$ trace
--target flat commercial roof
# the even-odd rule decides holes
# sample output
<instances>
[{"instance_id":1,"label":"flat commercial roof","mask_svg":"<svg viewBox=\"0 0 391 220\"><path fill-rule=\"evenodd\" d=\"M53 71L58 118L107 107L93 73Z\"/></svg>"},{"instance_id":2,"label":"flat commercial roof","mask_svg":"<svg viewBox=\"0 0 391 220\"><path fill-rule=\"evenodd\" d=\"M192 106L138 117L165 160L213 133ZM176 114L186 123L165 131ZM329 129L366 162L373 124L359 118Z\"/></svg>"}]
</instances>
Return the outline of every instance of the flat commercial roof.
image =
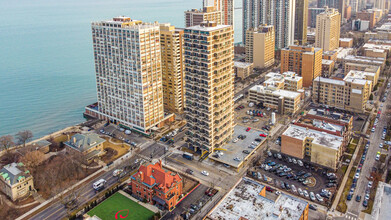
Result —
<instances>
[{"instance_id":1,"label":"flat commercial roof","mask_svg":"<svg viewBox=\"0 0 391 220\"><path fill-rule=\"evenodd\" d=\"M248 178L244 177L229 193L224 199L212 212L209 216L212 219L218 219L237 220L242 217L249 220L256 220L260 219L265 220L299 220L303 214L304 211L308 205L307 201L282 193L280 194L275 201L272 200L259 195L262 190L265 186L258 182Z\"/></svg>"},{"instance_id":2,"label":"flat commercial roof","mask_svg":"<svg viewBox=\"0 0 391 220\"><path fill-rule=\"evenodd\" d=\"M314 143L331 148L337 151L342 144L344 138L337 136L329 134L328 133L315 130L295 125L291 125L284 131L283 135L291 137L296 139L303 140L306 138L313 138L312 144L313 143Z\"/></svg>"},{"instance_id":3,"label":"flat commercial roof","mask_svg":"<svg viewBox=\"0 0 391 220\"><path fill-rule=\"evenodd\" d=\"M342 85L345 85L345 82L341 80L327 78L321 77L317 77L313 82L315 83L320 81L321 82L332 84L344 86Z\"/></svg>"},{"instance_id":4,"label":"flat commercial roof","mask_svg":"<svg viewBox=\"0 0 391 220\"><path fill-rule=\"evenodd\" d=\"M252 64L253 63L239 62L235 61L234 64L235 67L244 68L250 67Z\"/></svg>"},{"instance_id":5,"label":"flat commercial roof","mask_svg":"<svg viewBox=\"0 0 391 220\"><path fill-rule=\"evenodd\" d=\"M230 27L230 25L217 25L213 27L210 27L197 25L195 26L185 28L185 30L192 30L207 31L211 31L218 30L224 28Z\"/></svg>"},{"instance_id":6,"label":"flat commercial roof","mask_svg":"<svg viewBox=\"0 0 391 220\"><path fill-rule=\"evenodd\" d=\"M340 38L340 41L347 42L349 42L353 40L353 38Z\"/></svg>"},{"instance_id":7,"label":"flat commercial roof","mask_svg":"<svg viewBox=\"0 0 391 220\"><path fill-rule=\"evenodd\" d=\"M301 94L296 92L285 90L280 90L282 89L276 90L272 90L268 89L265 87L261 85L256 85L249 89L252 91L254 91L260 93L270 93L276 96L280 96L288 98L292 98L293 99L300 95Z\"/></svg>"},{"instance_id":8,"label":"flat commercial roof","mask_svg":"<svg viewBox=\"0 0 391 220\"><path fill-rule=\"evenodd\" d=\"M331 60L322 59L322 64L330 65L335 61Z\"/></svg>"},{"instance_id":9,"label":"flat commercial roof","mask_svg":"<svg viewBox=\"0 0 391 220\"><path fill-rule=\"evenodd\" d=\"M232 140L227 144L222 147L222 148L227 150L221 150L224 154L218 158L213 157L213 153L209 158L219 162L227 164L235 168L239 168L245 159L253 153L266 139L267 138L258 136L262 133L267 135L267 133L257 130L252 127L250 131L246 132L247 127L242 126L237 124L234 128L233 140L240 135L246 135L246 138L243 140L239 139L236 143L233 143ZM257 147L257 148L253 149L248 147L257 138L263 139L262 140ZM236 156L242 160L239 161L233 160ZM251 154L244 154L243 151L248 150Z\"/></svg>"},{"instance_id":10,"label":"flat commercial roof","mask_svg":"<svg viewBox=\"0 0 391 220\"><path fill-rule=\"evenodd\" d=\"M391 185L383 182L379 181L375 199L372 212L371 215L372 215L372 219L381 220L387 220L391 219L391 208L390 210L389 206L391 203Z\"/></svg>"}]
</instances>

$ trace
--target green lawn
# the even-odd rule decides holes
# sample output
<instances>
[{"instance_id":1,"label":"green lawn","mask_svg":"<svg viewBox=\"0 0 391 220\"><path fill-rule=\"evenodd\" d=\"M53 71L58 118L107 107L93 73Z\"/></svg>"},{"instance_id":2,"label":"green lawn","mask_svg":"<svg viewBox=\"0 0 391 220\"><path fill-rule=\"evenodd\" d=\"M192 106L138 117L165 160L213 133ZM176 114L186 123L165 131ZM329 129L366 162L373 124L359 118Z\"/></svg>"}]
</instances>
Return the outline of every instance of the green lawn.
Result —
<instances>
[{"instance_id":1,"label":"green lawn","mask_svg":"<svg viewBox=\"0 0 391 220\"><path fill-rule=\"evenodd\" d=\"M129 215L125 218L120 218L119 219L119 214L126 217L127 211L122 212L118 213L118 219L137 220L148 220L153 217L155 213L149 210L133 201L128 198L117 192L113 195L88 212L88 215L92 216L96 215L103 220L110 220L114 219L117 212L121 210L129 210Z\"/></svg>"}]
</instances>

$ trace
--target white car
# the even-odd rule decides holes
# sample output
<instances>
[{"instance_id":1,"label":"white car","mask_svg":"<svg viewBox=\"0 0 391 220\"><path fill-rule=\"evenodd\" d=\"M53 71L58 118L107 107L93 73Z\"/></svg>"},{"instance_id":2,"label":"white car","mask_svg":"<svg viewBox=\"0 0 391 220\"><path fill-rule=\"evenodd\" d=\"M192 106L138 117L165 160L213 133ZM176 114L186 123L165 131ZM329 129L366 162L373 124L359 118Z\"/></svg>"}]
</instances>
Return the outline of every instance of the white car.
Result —
<instances>
[{"instance_id":1,"label":"white car","mask_svg":"<svg viewBox=\"0 0 391 220\"><path fill-rule=\"evenodd\" d=\"M295 158L292 158L292 162L295 164L297 164L297 162Z\"/></svg>"},{"instance_id":2,"label":"white car","mask_svg":"<svg viewBox=\"0 0 391 220\"><path fill-rule=\"evenodd\" d=\"M369 181L368 184L368 188L372 188L373 184L373 181Z\"/></svg>"},{"instance_id":3,"label":"white car","mask_svg":"<svg viewBox=\"0 0 391 220\"><path fill-rule=\"evenodd\" d=\"M300 188L298 188L298 191L300 195L301 196L305 195L303 194L303 190Z\"/></svg>"},{"instance_id":4,"label":"white car","mask_svg":"<svg viewBox=\"0 0 391 220\"><path fill-rule=\"evenodd\" d=\"M316 198L317 198L319 202L323 202L323 198L318 194L316 194Z\"/></svg>"},{"instance_id":5,"label":"white car","mask_svg":"<svg viewBox=\"0 0 391 220\"><path fill-rule=\"evenodd\" d=\"M113 171L113 176L115 177L120 175L123 171L123 169L117 169Z\"/></svg>"},{"instance_id":6,"label":"white car","mask_svg":"<svg viewBox=\"0 0 391 220\"><path fill-rule=\"evenodd\" d=\"M379 146L379 148L383 148L383 143L380 143Z\"/></svg>"},{"instance_id":7,"label":"white car","mask_svg":"<svg viewBox=\"0 0 391 220\"><path fill-rule=\"evenodd\" d=\"M296 190L295 184L294 186L292 183L291 188L294 193L297 193L297 188Z\"/></svg>"},{"instance_id":8,"label":"white car","mask_svg":"<svg viewBox=\"0 0 391 220\"><path fill-rule=\"evenodd\" d=\"M209 176L209 173L208 172L204 170L204 171L201 172L201 174L205 176Z\"/></svg>"},{"instance_id":9,"label":"white car","mask_svg":"<svg viewBox=\"0 0 391 220\"><path fill-rule=\"evenodd\" d=\"M316 200L315 195L313 192L310 192L310 198L313 202L314 201Z\"/></svg>"},{"instance_id":10,"label":"white car","mask_svg":"<svg viewBox=\"0 0 391 220\"><path fill-rule=\"evenodd\" d=\"M275 193L276 195L280 195L282 193L280 191L276 191Z\"/></svg>"},{"instance_id":11,"label":"white car","mask_svg":"<svg viewBox=\"0 0 391 220\"><path fill-rule=\"evenodd\" d=\"M306 198L309 198L309 194L308 194L307 190L304 190L303 193Z\"/></svg>"},{"instance_id":12,"label":"white car","mask_svg":"<svg viewBox=\"0 0 391 220\"><path fill-rule=\"evenodd\" d=\"M356 173L354 178L358 179L359 177L359 173L358 172Z\"/></svg>"},{"instance_id":13,"label":"white car","mask_svg":"<svg viewBox=\"0 0 391 220\"><path fill-rule=\"evenodd\" d=\"M240 139L236 138L235 139L234 138L232 142L235 143Z\"/></svg>"},{"instance_id":14,"label":"white car","mask_svg":"<svg viewBox=\"0 0 391 220\"><path fill-rule=\"evenodd\" d=\"M301 160L297 160L297 162L299 166L303 166L303 162Z\"/></svg>"}]
</instances>

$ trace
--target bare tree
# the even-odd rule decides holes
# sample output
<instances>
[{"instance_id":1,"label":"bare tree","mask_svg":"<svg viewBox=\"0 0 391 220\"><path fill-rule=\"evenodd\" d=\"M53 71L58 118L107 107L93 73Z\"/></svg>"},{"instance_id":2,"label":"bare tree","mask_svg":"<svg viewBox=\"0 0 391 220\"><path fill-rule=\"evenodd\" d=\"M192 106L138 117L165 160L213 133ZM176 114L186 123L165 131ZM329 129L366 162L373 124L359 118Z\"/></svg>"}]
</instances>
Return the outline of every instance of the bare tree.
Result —
<instances>
[{"instance_id":1,"label":"bare tree","mask_svg":"<svg viewBox=\"0 0 391 220\"><path fill-rule=\"evenodd\" d=\"M44 153L40 151L36 150L37 151L31 151L26 153L21 159L21 160L27 167L34 168L40 165L45 159Z\"/></svg>"},{"instance_id":2,"label":"bare tree","mask_svg":"<svg viewBox=\"0 0 391 220\"><path fill-rule=\"evenodd\" d=\"M8 151L8 149L13 146L14 146L13 136L9 135L5 135L5 136L0 137L0 148L4 149Z\"/></svg>"},{"instance_id":3,"label":"bare tree","mask_svg":"<svg viewBox=\"0 0 391 220\"><path fill-rule=\"evenodd\" d=\"M26 142L27 142L32 139L33 135L31 131L29 130L24 130L26 131L21 131L16 134L16 137L19 143L19 144L23 144L23 147L25 147Z\"/></svg>"}]
</instances>

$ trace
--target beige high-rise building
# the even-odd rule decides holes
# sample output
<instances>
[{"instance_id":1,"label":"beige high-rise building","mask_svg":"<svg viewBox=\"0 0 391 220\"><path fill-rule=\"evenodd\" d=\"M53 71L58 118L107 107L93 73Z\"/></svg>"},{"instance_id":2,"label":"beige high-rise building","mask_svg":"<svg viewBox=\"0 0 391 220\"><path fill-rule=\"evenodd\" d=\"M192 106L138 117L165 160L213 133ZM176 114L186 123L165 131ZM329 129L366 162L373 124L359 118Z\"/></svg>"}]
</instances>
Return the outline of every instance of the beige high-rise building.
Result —
<instances>
[{"instance_id":1,"label":"beige high-rise building","mask_svg":"<svg viewBox=\"0 0 391 220\"><path fill-rule=\"evenodd\" d=\"M317 15L316 22L316 33L315 46L323 49L323 51L328 51L333 50L339 47L340 30L341 22L341 16L337 9L331 8L325 8L325 12Z\"/></svg>"},{"instance_id":2,"label":"beige high-rise building","mask_svg":"<svg viewBox=\"0 0 391 220\"><path fill-rule=\"evenodd\" d=\"M274 64L275 48L275 33L273 25L262 25L257 28L252 28L246 31L246 37L247 41L245 46L246 52L246 62L253 63L254 67L259 68L263 68L268 67Z\"/></svg>"},{"instance_id":3,"label":"beige high-rise building","mask_svg":"<svg viewBox=\"0 0 391 220\"><path fill-rule=\"evenodd\" d=\"M93 47L94 51L97 89L97 97L98 103L96 108L89 110L100 119L109 120L114 123L133 130L146 134L150 134L150 129L158 125L164 120L163 95L162 81L161 58L160 36L158 23L146 23L126 17L120 16L108 21L94 22L92 24Z\"/></svg>"},{"instance_id":4,"label":"beige high-rise building","mask_svg":"<svg viewBox=\"0 0 391 220\"><path fill-rule=\"evenodd\" d=\"M342 80L319 77L314 80L312 94L312 100L313 102L330 106L349 111L361 113L365 111L365 105L369 98L371 91L373 82L370 80L364 79L363 74L353 74L348 75Z\"/></svg>"},{"instance_id":5,"label":"beige high-rise building","mask_svg":"<svg viewBox=\"0 0 391 220\"><path fill-rule=\"evenodd\" d=\"M281 72L283 73L289 71L294 72L299 75L303 78L303 87L308 87L312 85L313 79L321 75L322 71L322 54L323 50L321 48L317 48L306 46L291 46L281 50Z\"/></svg>"},{"instance_id":6,"label":"beige high-rise building","mask_svg":"<svg viewBox=\"0 0 391 220\"><path fill-rule=\"evenodd\" d=\"M184 29L178 29L173 26L169 24L160 24L160 37L162 61L162 72L163 92L164 108L170 112L181 113L183 112L184 104L185 104L184 97L184 79L183 44L183 39Z\"/></svg>"},{"instance_id":7,"label":"beige high-rise building","mask_svg":"<svg viewBox=\"0 0 391 220\"><path fill-rule=\"evenodd\" d=\"M194 9L186 11L185 12L185 23L186 27L189 27L199 25L203 22L206 21L214 22L221 26L222 22L222 12L217 10L216 10L214 6L208 6L203 8L203 10Z\"/></svg>"},{"instance_id":8,"label":"beige high-rise building","mask_svg":"<svg viewBox=\"0 0 391 220\"><path fill-rule=\"evenodd\" d=\"M221 11L222 13L222 24L225 25L234 25L234 0L203 0L203 7L210 6L214 6L217 11Z\"/></svg>"},{"instance_id":9,"label":"beige high-rise building","mask_svg":"<svg viewBox=\"0 0 391 220\"><path fill-rule=\"evenodd\" d=\"M234 122L233 101L234 90L233 83L233 60L234 56L233 45L233 31L232 26L224 25L218 25L213 22L205 22L197 26L186 28L184 33L186 94L186 106L185 110L188 130L189 134L187 140L190 148L201 153L209 152L213 152L215 148L221 147L232 138Z\"/></svg>"}]
</instances>

